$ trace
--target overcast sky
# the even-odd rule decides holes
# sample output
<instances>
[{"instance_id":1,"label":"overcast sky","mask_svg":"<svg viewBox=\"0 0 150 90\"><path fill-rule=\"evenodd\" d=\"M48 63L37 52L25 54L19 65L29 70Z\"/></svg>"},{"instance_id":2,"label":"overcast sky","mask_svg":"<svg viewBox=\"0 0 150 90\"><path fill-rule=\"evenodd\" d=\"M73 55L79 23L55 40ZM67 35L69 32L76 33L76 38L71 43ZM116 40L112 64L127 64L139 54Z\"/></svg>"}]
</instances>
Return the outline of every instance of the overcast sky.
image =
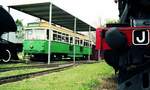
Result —
<instances>
[{"instance_id":1,"label":"overcast sky","mask_svg":"<svg viewBox=\"0 0 150 90\"><path fill-rule=\"evenodd\" d=\"M57 6L58 6L63 9L74 15L82 20L95 27L98 27L100 24L101 23L99 22L104 23L105 20L110 19L118 19L118 13L117 4L114 3L114 0L49 0L53 3ZM37 19L30 16L16 11L11 9L11 14L16 21L17 18L23 20L24 23L31 22L31 21L35 21ZM15 2L19 0L16 0L0 0L0 5L3 5L4 7L9 5L12 1L14 4ZM20 0L18 1L25 1L23 2L28 1L44 1L42 0Z\"/></svg>"}]
</instances>

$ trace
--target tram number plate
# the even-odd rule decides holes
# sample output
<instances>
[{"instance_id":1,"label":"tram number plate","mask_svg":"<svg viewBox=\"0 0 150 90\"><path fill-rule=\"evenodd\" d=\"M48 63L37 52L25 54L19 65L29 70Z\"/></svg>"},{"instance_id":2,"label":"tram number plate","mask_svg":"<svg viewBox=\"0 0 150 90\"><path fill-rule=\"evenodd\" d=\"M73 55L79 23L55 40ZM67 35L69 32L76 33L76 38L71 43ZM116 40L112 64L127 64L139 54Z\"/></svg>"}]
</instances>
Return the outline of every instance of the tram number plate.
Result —
<instances>
[{"instance_id":1,"label":"tram number plate","mask_svg":"<svg viewBox=\"0 0 150 90\"><path fill-rule=\"evenodd\" d=\"M132 41L134 45L148 45L149 43L149 31L147 30L133 30L132 35Z\"/></svg>"}]
</instances>

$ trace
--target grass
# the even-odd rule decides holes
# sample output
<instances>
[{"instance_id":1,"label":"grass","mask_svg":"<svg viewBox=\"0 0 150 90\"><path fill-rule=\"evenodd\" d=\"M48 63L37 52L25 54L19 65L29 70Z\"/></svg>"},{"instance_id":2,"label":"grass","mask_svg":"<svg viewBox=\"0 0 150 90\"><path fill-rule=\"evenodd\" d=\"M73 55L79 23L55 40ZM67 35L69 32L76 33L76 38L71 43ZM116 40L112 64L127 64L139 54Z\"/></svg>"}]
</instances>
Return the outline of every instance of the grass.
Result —
<instances>
[{"instance_id":1,"label":"grass","mask_svg":"<svg viewBox=\"0 0 150 90\"><path fill-rule=\"evenodd\" d=\"M101 78L110 77L113 73L113 69L104 62L100 62L102 63L86 64L74 67L70 69L65 70L60 72L57 72L42 76L36 77L37 78L25 79L25 80L12 83L4 84L5 85L0 85L0 90L91 90L97 85L99 85L100 81L99 79Z\"/></svg>"},{"instance_id":2,"label":"grass","mask_svg":"<svg viewBox=\"0 0 150 90\"><path fill-rule=\"evenodd\" d=\"M1 72L0 75L0 77L12 76L13 75L18 75L22 74L35 72L40 71L47 70L49 68L36 68L32 69L28 69L16 70L14 70L5 72Z\"/></svg>"}]
</instances>

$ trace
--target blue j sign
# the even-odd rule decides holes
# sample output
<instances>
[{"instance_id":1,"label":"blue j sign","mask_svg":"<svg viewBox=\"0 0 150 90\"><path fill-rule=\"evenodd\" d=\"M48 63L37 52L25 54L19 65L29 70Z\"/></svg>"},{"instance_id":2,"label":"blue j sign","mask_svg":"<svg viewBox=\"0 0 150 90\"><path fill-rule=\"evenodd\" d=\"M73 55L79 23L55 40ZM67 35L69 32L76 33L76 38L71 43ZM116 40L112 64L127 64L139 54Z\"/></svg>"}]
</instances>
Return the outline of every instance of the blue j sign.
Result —
<instances>
[{"instance_id":1,"label":"blue j sign","mask_svg":"<svg viewBox=\"0 0 150 90\"><path fill-rule=\"evenodd\" d=\"M132 35L132 41L134 45L148 45L149 43L149 31L147 30L133 30Z\"/></svg>"}]
</instances>

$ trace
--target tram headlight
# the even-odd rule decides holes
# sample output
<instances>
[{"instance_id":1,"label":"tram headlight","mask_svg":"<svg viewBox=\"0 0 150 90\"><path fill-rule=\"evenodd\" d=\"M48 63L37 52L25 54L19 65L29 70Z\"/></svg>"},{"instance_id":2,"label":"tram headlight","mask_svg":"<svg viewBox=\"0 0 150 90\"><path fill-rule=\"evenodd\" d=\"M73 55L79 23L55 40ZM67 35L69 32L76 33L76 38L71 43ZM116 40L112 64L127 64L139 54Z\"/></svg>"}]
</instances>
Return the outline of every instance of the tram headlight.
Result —
<instances>
[{"instance_id":1,"label":"tram headlight","mask_svg":"<svg viewBox=\"0 0 150 90\"><path fill-rule=\"evenodd\" d=\"M30 45L30 49L33 49L33 45Z\"/></svg>"}]
</instances>

